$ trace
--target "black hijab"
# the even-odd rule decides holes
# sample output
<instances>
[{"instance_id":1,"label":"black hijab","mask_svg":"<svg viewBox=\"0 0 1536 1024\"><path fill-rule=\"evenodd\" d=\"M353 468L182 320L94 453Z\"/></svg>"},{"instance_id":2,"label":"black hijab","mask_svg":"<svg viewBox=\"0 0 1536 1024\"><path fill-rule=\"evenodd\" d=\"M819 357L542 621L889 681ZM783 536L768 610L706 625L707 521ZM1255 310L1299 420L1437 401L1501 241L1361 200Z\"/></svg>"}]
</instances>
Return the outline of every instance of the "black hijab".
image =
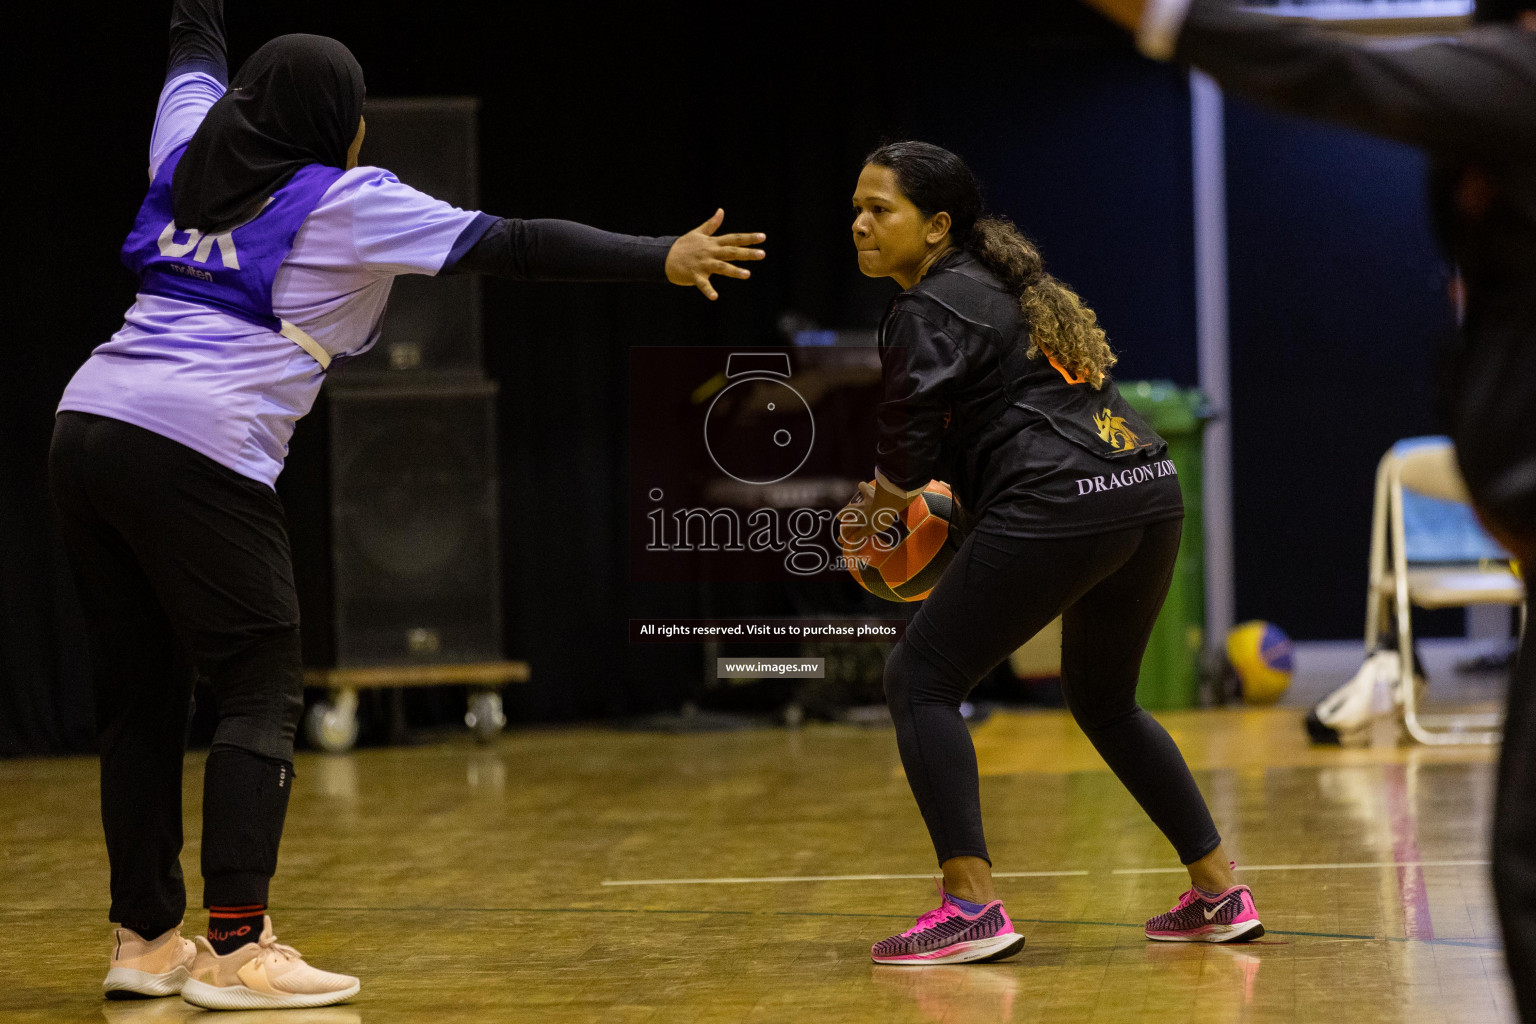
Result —
<instances>
[{"instance_id":1,"label":"black hijab","mask_svg":"<svg viewBox=\"0 0 1536 1024\"><path fill-rule=\"evenodd\" d=\"M365 93L362 69L348 49L336 39L308 34L292 34L273 38L248 58L231 81L229 91L212 105L174 172L172 184L173 213L177 226L209 232L225 230L242 221L304 166L315 163L342 168L358 127Z\"/></svg>"}]
</instances>

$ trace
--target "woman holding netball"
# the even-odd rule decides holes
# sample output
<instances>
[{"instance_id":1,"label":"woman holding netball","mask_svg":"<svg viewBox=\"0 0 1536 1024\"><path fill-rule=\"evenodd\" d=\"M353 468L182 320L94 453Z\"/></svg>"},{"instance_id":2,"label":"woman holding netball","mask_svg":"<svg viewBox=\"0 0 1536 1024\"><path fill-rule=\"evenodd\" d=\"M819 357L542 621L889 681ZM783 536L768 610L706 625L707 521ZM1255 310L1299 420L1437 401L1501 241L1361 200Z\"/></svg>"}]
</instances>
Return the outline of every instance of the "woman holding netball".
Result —
<instances>
[{"instance_id":1,"label":"woman holding netball","mask_svg":"<svg viewBox=\"0 0 1536 1024\"><path fill-rule=\"evenodd\" d=\"M360 989L356 978L320 971L275 939L266 906L294 776L292 746L303 703L298 616L283 510L273 490L295 423L310 409L331 362L365 351L375 340L392 281L397 274L481 273L526 280L649 280L696 286L713 300L710 275L749 276L729 261L762 259L761 234L714 235L724 213L679 238L618 236L570 222L507 220L455 208L400 183L385 170L357 164L364 135L362 70L341 42L308 34L278 37L254 52L227 86L221 0L177 0L173 10L170 59L150 144L149 189L122 252L140 287L122 328L81 366L60 401L50 458L51 488L90 630L100 747L102 815L111 867L111 920L118 923L105 989L110 994L171 995L214 1010L313 1007L345 1000ZM180 935L186 895L180 867L182 763L194 671L211 681L219 717L204 775L201 864L210 929L193 943Z\"/></svg>"},{"instance_id":2,"label":"woman holding netball","mask_svg":"<svg viewBox=\"0 0 1536 1024\"><path fill-rule=\"evenodd\" d=\"M1058 615L1063 617L1062 686L1068 708L1100 754L1172 845L1189 871L1192 885L1172 910L1146 922L1147 937L1174 941L1243 942L1263 934L1248 887L1237 884L1204 800L1172 738L1134 699L1140 662L1172 575L1184 510L1165 444L1126 404L1107 375L1115 359L1093 314L1069 288L1043 271L1039 252L1010 222L983 217L979 184L959 156L932 144L909 141L883 145L866 159L854 195L853 239L861 272L901 284L879 331L885 396L880 408L876 477L843 513L845 539L855 543L891 521L933 477L948 480L972 523L964 543L890 655L884 679L902 761L943 870L942 903L908 930L873 946L875 963L919 965L997 960L1018 953L1024 943L994 891L981 817L977 763L960 702L984 675Z\"/></svg>"}]
</instances>

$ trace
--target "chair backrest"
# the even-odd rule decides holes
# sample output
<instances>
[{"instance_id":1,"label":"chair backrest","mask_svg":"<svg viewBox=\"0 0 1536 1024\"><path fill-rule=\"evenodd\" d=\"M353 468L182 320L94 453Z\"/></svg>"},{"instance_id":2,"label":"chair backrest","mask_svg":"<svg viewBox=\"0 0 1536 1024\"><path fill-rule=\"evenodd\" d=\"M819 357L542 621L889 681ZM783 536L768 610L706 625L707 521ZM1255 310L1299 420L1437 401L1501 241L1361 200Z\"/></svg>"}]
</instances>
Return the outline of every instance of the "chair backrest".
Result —
<instances>
[{"instance_id":1,"label":"chair backrest","mask_svg":"<svg viewBox=\"0 0 1536 1024\"><path fill-rule=\"evenodd\" d=\"M1507 559L1511 556L1482 528L1470 506L1470 497L1455 460L1454 447L1447 437L1420 437L1397 442L1388 454L1391 480L1401 488L1405 559L1411 563L1470 563Z\"/></svg>"},{"instance_id":2,"label":"chair backrest","mask_svg":"<svg viewBox=\"0 0 1536 1024\"><path fill-rule=\"evenodd\" d=\"M1399 480L1405 490L1436 499L1466 505L1470 504L1470 495L1456 463L1454 448L1447 439L1444 444L1421 444L1410 447L1400 453L1396 452Z\"/></svg>"}]
</instances>

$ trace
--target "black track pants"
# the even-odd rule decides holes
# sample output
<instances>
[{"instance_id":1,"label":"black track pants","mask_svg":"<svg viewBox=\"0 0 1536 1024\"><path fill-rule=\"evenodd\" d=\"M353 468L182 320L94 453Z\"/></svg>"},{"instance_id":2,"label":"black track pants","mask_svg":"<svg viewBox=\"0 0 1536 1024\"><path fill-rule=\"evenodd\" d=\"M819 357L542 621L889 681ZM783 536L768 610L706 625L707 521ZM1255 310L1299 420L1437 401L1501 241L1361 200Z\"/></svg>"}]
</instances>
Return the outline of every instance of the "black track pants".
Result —
<instances>
[{"instance_id":1,"label":"black track pants","mask_svg":"<svg viewBox=\"0 0 1536 1024\"><path fill-rule=\"evenodd\" d=\"M211 682L220 717L206 768L202 859L206 905L265 904L291 788L294 733L303 707L297 604L282 506L274 491L154 432L108 418L67 411L58 415L50 456L50 487L89 629L101 766L101 810L111 866L112 919L151 935L175 925L185 912L186 892L180 868L182 763L195 673Z\"/></svg>"},{"instance_id":2,"label":"black track pants","mask_svg":"<svg viewBox=\"0 0 1536 1024\"><path fill-rule=\"evenodd\" d=\"M931 595L924 602L887 662L885 684L903 765L941 863L955 856L988 857L982 826L976 758L969 734L958 708L962 700L984 675L1058 615L1063 615L1063 689L1070 712L1104 759L1187 864L1212 852L1221 840L1183 757L1165 730L1136 703L1135 691L1141 659L1170 582L1182 526L1179 520L1081 538L1030 541L987 532L985 519L973 531Z\"/></svg>"}]
</instances>

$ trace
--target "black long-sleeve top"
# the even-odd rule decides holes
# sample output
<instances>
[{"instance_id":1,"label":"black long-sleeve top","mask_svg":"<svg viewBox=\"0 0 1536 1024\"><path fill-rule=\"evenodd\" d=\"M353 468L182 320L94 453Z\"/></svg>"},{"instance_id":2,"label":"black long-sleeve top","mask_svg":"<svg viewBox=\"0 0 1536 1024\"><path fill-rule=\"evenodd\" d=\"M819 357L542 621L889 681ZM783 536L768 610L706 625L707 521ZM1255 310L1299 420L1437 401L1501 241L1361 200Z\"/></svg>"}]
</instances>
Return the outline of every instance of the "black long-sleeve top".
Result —
<instances>
[{"instance_id":1,"label":"black long-sleeve top","mask_svg":"<svg viewBox=\"0 0 1536 1024\"><path fill-rule=\"evenodd\" d=\"M484 215L467 227L439 273L475 273L523 281L665 281L665 261L676 236L653 237L616 234L571 221L551 219L506 219Z\"/></svg>"},{"instance_id":2,"label":"black long-sleeve top","mask_svg":"<svg viewBox=\"0 0 1536 1024\"><path fill-rule=\"evenodd\" d=\"M1423 148L1431 157L1430 197L1439 238L1465 284L1463 337L1442 381L1444 414L1469 485L1483 507L1504 520L1536 527L1536 35L1512 25L1479 26L1454 39L1405 48L1383 48L1310 27L1233 9L1223 0L1193 0L1176 45L1175 58L1209 73L1225 89L1283 111L1320 118Z\"/></svg>"},{"instance_id":3,"label":"black long-sleeve top","mask_svg":"<svg viewBox=\"0 0 1536 1024\"><path fill-rule=\"evenodd\" d=\"M895 297L878 333L885 395L878 409L877 469L887 482L904 491L916 490L934 478L950 483L972 523L985 522L989 530L1022 537L1083 536L1182 516L1182 497L1164 442L1129 408L1111 381L1098 390L1085 383L1072 384L1048 359L1026 357L1027 329L1017 298L970 255L958 249L941 257L921 281Z\"/></svg>"}]
</instances>

